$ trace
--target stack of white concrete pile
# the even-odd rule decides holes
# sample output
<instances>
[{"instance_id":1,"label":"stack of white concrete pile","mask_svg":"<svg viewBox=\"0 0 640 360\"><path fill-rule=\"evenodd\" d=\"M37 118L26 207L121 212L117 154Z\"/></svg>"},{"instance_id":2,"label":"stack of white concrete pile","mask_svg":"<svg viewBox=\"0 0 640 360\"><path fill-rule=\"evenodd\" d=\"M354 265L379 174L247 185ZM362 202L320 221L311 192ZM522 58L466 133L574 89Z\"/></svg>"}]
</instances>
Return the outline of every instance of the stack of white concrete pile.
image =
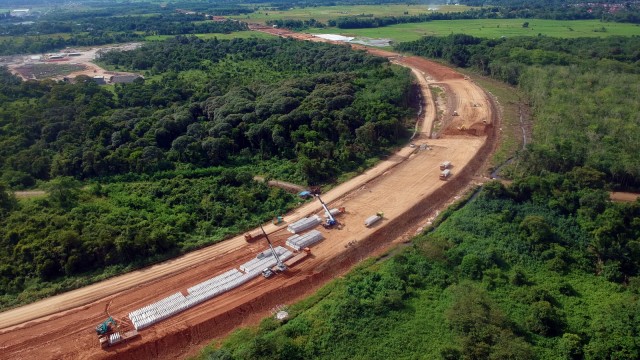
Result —
<instances>
[{"instance_id":1,"label":"stack of white concrete pile","mask_svg":"<svg viewBox=\"0 0 640 360\"><path fill-rule=\"evenodd\" d=\"M183 294L179 292L159 301L134 311L129 314L129 317L133 324L135 329L138 330L145 328L176 314L184 310L190 306Z\"/></svg>"},{"instance_id":2,"label":"stack of white concrete pile","mask_svg":"<svg viewBox=\"0 0 640 360\"><path fill-rule=\"evenodd\" d=\"M261 253L262 258L255 258L239 267L244 273L235 268L228 271L213 278L207 280L187 289L188 293L186 297L179 292L142 308L133 311L128 315L136 330L143 329L178 313L186 309L201 303L223 293L233 289L245 283L261 274L262 270L275 266L277 261L270 250ZM275 250L281 261L285 261L293 256L292 252L281 246L277 246ZM114 342L119 340L114 338Z\"/></svg>"},{"instance_id":3,"label":"stack of white concrete pile","mask_svg":"<svg viewBox=\"0 0 640 360\"><path fill-rule=\"evenodd\" d=\"M247 275L251 274L255 276L259 275L264 269L272 267L276 265L277 261L272 253L268 257L264 252L265 255L262 259L255 258L248 262L240 266L240 270L244 271ZM280 259L283 262L293 256L292 252L281 246L279 246L274 248Z\"/></svg>"},{"instance_id":4,"label":"stack of white concrete pile","mask_svg":"<svg viewBox=\"0 0 640 360\"><path fill-rule=\"evenodd\" d=\"M324 239L323 235L317 230L313 230L301 235L296 234L288 238L286 245L298 251L304 248L312 245Z\"/></svg>"},{"instance_id":5,"label":"stack of white concrete pile","mask_svg":"<svg viewBox=\"0 0 640 360\"><path fill-rule=\"evenodd\" d=\"M122 337L120 333L118 332L114 333L109 336L109 344L112 345L122 340Z\"/></svg>"},{"instance_id":6,"label":"stack of white concrete pile","mask_svg":"<svg viewBox=\"0 0 640 360\"><path fill-rule=\"evenodd\" d=\"M289 225L287 228L288 231L294 234L301 232L314 227L321 223L321 218L315 214L314 216L303 218Z\"/></svg>"},{"instance_id":7,"label":"stack of white concrete pile","mask_svg":"<svg viewBox=\"0 0 640 360\"><path fill-rule=\"evenodd\" d=\"M234 268L222 274L187 289L188 293L186 299L190 307L198 304L230 290L242 284L251 279L246 277L245 274Z\"/></svg>"}]
</instances>

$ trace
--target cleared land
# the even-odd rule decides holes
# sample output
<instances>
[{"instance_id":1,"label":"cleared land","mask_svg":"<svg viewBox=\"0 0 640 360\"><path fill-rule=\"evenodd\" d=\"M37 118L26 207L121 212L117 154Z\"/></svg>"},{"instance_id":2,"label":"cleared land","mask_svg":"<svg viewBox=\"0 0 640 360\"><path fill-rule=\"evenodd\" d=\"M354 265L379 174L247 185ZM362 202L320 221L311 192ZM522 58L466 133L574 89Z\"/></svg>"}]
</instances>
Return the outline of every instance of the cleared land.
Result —
<instances>
[{"instance_id":1,"label":"cleared land","mask_svg":"<svg viewBox=\"0 0 640 360\"><path fill-rule=\"evenodd\" d=\"M118 50L129 50L140 46L142 43L131 43L127 44L113 45L89 48L67 49L62 54L72 52L80 54L77 56L68 56L60 61L49 62L45 60L32 60L30 56L26 55L5 56L0 62L0 66L7 65L10 71L25 80L32 79L39 79L48 78L56 80L62 80L66 77L71 78L81 75L103 77L108 80L110 76L117 75L128 75L132 73L109 71L104 69L93 62L98 56L101 51Z\"/></svg>"},{"instance_id":2,"label":"cleared land","mask_svg":"<svg viewBox=\"0 0 640 360\"><path fill-rule=\"evenodd\" d=\"M330 230L319 227L326 239L312 248L312 256L286 273L270 279L257 278L244 285L142 331L140 338L104 351L98 347L94 327L106 318L105 307L110 304L110 314L122 318L129 312L217 275L250 259L267 246L262 242L248 244L240 236L166 262L0 314L0 351L6 359L37 358L51 359L154 358L173 359L183 354L190 345L199 344L227 333L237 326L256 322L278 304L289 303L310 293L326 282L348 270L353 264L388 247L392 242L407 239L438 209L469 184L494 148L495 128L487 125L485 133L449 135L446 130L439 139L429 139L430 125L434 112L425 110L415 144L429 144L425 149L404 147L374 168L324 194L323 199L331 207L346 206L346 213L337 218L344 227ZM464 123L485 125L482 120L496 121L497 113L493 102L483 90L450 69L423 59L411 57L405 58L389 52L372 50L376 55L393 57L397 63L414 68L417 74L424 74L421 84L439 83L454 100L447 103L452 105L482 102L478 111L462 105L458 111ZM321 211L319 202L310 202L285 216L285 221L292 222L303 216ZM282 245L289 234L284 229L270 224L266 228L276 245ZM452 176L447 182L439 180L439 164L445 160L453 161ZM384 211L386 218L371 228L365 228L363 220L377 211ZM423 86L422 93L426 104L432 104L431 91ZM298 37L295 33L279 34Z\"/></svg>"},{"instance_id":3,"label":"cleared land","mask_svg":"<svg viewBox=\"0 0 640 360\"><path fill-rule=\"evenodd\" d=\"M413 41L425 36L443 36L461 33L484 38L493 38L523 36L545 36L566 38L589 37L624 36L640 35L640 26L634 24L620 23L604 23L597 20L577 20L573 21L557 20L517 19L479 19L475 20L448 20L402 24L370 29L343 29L333 28L308 30L314 34L338 34L348 36L376 38L389 38L396 42ZM527 29L522 26L525 21L529 23Z\"/></svg>"},{"instance_id":4,"label":"cleared land","mask_svg":"<svg viewBox=\"0 0 640 360\"><path fill-rule=\"evenodd\" d=\"M392 16L415 15L429 13L436 11L441 12L460 12L472 9L472 7L457 5L401 5L394 4L390 5L360 5L295 8L284 11L272 11L264 9L251 14L234 16L229 16L229 18L241 20L256 23L264 24L269 20L277 20L281 19L294 20L305 20L314 19L318 21L325 22L330 19L336 19L340 17L361 15L382 16Z\"/></svg>"},{"instance_id":5,"label":"cleared land","mask_svg":"<svg viewBox=\"0 0 640 360\"><path fill-rule=\"evenodd\" d=\"M37 79L37 80L49 78L54 78L62 76L66 76L70 74L86 70L85 66L80 64L50 63L37 63L33 64L26 64L13 69L24 79Z\"/></svg>"}]
</instances>

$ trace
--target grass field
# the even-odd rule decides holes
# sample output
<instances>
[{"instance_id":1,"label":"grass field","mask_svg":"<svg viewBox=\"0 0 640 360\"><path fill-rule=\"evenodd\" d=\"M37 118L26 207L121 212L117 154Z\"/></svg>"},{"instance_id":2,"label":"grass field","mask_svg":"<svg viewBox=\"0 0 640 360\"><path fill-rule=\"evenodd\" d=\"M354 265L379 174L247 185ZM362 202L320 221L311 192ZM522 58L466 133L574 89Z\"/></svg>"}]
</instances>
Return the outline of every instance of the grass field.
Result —
<instances>
[{"instance_id":1,"label":"grass field","mask_svg":"<svg viewBox=\"0 0 640 360\"><path fill-rule=\"evenodd\" d=\"M241 31L228 34L212 33L200 34L196 34L197 37L204 39L211 39L215 37L221 40L223 39L244 38L249 38L253 37L260 38L274 38L274 35L264 33L255 31ZM175 38L175 35L154 35L145 37L145 41L160 41L171 38Z\"/></svg>"},{"instance_id":2,"label":"grass field","mask_svg":"<svg viewBox=\"0 0 640 360\"><path fill-rule=\"evenodd\" d=\"M268 20L288 19L297 20L304 20L313 19L324 22L330 19L336 19L340 17L359 15L363 14L377 16L402 16L406 12L410 15L415 15L423 13L429 13L436 9L440 12L461 12L471 9L471 7L456 5L358 5L354 6L339 6L295 8L285 11L275 11L261 10L251 14L235 16L228 16L231 18L257 23L264 23Z\"/></svg>"},{"instance_id":3,"label":"grass field","mask_svg":"<svg viewBox=\"0 0 640 360\"><path fill-rule=\"evenodd\" d=\"M55 33L53 34L32 35L18 36L0 36L0 42L7 40L14 41L19 44L24 42L26 38L33 39L44 39L48 38L55 39L59 38L68 39L72 36L68 33Z\"/></svg>"},{"instance_id":4,"label":"grass field","mask_svg":"<svg viewBox=\"0 0 640 360\"><path fill-rule=\"evenodd\" d=\"M491 38L522 36L536 36L540 35L567 38L587 37L624 36L640 35L640 26L634 24L620 23L604 23L597 20L582 20L570 21L525 19L478 19L476 20L443 20L420 23L414 23L395 25L386 27L369 29L339 29L335 28L321 29L314 29L309 32L316 34L326 33L360 37L379 38L389 38L396 42L412 41L428 35L437 36L444 36L455 33L462 33L478 37ZM522 27L525 21L530 23L527 29Z\"/></svg>"}]
</instances>

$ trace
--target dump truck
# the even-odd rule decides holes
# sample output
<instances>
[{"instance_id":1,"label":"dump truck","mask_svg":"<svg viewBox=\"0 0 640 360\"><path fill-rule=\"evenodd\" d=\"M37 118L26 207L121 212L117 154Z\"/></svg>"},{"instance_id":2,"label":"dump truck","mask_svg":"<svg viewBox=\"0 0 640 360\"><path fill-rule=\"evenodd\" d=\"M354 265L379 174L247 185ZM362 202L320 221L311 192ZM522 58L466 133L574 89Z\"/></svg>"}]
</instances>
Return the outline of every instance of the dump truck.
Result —
<instances>
[{"instance_id":1,"label":"dump truck","mask_svg":"<svg viewBox=\"0 0 640 360\"><path fill-rule=\"evenodd\" d=\"M446 169L440 173L440 177L439 175L440 180L446 180L450 177L451 173L449 169Z\"/></svg>"},{"instance_id":2,"label":"dump truck","mask_svg":"<svg viewBox=\"0 0 640 360\"><path fill-rule=\"evenodd\" d=\"M449 161L445 161L440 164L440 170L445 170L450 168L451 164L451 162Z\"/></svg>"}]
</instances>

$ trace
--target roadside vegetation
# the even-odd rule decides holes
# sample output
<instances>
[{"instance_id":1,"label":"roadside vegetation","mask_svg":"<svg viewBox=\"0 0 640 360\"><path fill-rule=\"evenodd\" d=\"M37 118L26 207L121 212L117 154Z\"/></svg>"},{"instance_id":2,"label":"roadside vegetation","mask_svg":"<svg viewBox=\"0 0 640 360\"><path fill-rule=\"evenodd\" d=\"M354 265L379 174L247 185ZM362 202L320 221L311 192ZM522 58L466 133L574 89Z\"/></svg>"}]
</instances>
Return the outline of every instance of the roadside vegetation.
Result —
<instances>
[{"instance_id":1,"label":"roadside vegetation","mask_svg":"<svg viewBox=\"0 0 640 360\"><path fill-rule=\"evenodd\" d=\"M360 172L408 136L410 72L385 60L339 46L280 39L201 40L195 37L181 37L170 41L149 43L135 51L106 53L100 61L122 69L142 71L157 79L117 85L112 93L87 78L79 78L75 83L22 81L3 69L0 73L0 167L1 171L0 234L0 308L17 305L219 241L290 209L298 201L291 195L252 180L255 174L305 185L333 182L342 174ZM47 191L48 197L16 201L9 190L36 186Z\"/></svg>"},{"instance_id":2,"label":"roadside vegetation","mask_svg":"<svg viewBox=\"0 0 640 360\"><path fill-rule=\"evenodd\" d=\"M640 79L640 70L637 66L639 37L616 37L597 39L558 39L542 37L525 37L491 40L462 35L452 35L447 37L426 37L418 41L400 44L397 49L428 57L440 58L460 67L470 68L481 73L520 87L533 108L534 123L533 134L534 141L521 156L507 171L512 177L542 174L547 171L564 173L578 166L588 166L604 173L610 186L620 189L640 189L640 161L635 155L640 133L640 126L635 119L640 108L640 101L637 92L633 90Z\"/></svg>"},{"instance_id":3,"label":"roadside vegetation","mask_svg":"<svg viewBox=\"0 0 640 360\"><path fill-rule=\"evenodd\" d=\"M355 358L378 359L402 358L457 359L635 359L639 356L640 292L638 238L640 227L632 221L640 215L640 204L608 203L602 175L589 169L577 168L567 174L523 179L506 188L497 182L487 184L479 195L460 210L452 213L435 231L418 236L411 247L382 262L370 261L323 288L314 296L290 307L291 319L282 323L268 317L257 327L238 330L217 346L207 347L197 359L342 359Z\"/></svg>"}]
</instances>

